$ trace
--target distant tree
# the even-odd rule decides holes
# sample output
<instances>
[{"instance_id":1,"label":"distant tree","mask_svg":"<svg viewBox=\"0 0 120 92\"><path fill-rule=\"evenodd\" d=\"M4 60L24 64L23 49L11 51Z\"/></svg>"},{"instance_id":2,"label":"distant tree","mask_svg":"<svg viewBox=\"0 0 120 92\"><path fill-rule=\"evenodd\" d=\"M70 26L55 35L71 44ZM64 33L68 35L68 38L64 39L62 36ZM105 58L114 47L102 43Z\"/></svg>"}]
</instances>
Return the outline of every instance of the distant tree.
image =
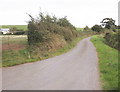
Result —
<instances>
[{"instance_id":1,"label":"distant tree","mask_svg":"<svg viewBox=\"0 0 120 92\"><path fill-rule=\"evenodd\" d=\"M18 30L16 27L12 27L11 29L10 27L10 32L14 32Z\"/></svg>"},{"instance_id":2,"label":"distant tree","mask_svg":"<svg viewBox=\"0 0 120 92\"><path fill-rule=\"evenodd\" d=\"M103 24L101 25L106 27L104 28L110 29L114 29L115 27L115 20L114 20L111 18L104 18L101 23Z\"/></svg>"},{"instance_id":3,"label":"distant tree","mask_svg":"<svg viewBox=\"0 0 120 92\"><path fill-rule=\"evenodd\" d=\"M96 32L101 32L102 30L102 29L101 25L94 25L91 29Z\"/></svg>"},{"instance_id":4,"label":"distant tree","mask_svg":"<svg viewBox=\"0 0 120 92\"><path fill-rule=\"evenodd\" d=\"M87 25L84 29L85 31L90 30L90 29Z\"/></svg>"}]
</instances>

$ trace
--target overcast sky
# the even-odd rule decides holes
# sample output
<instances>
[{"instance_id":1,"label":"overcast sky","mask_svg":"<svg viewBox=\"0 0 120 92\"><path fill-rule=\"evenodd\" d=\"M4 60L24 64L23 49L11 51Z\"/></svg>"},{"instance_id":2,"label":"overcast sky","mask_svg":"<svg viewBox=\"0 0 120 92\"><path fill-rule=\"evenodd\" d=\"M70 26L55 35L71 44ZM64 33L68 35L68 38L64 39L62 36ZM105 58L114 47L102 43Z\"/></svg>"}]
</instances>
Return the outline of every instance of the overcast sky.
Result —
<instances>
[{"instance_id":1,"label":"overcast sky","mask_svg":"<svg viewBox=\"0 0 120 92\"><path fill-rule=\"evenodd\" d=\"M103 18L107 18L106 17L115 19L117 25L118 15L118 1L120 0L0 0L0 25L23 25L28 23L26 21L30 20L29 19L28 15L25 13L28 13L34 16L37 16L41 8L43 12L51 14L51 15L54 14L58 17L62 17L67 16L68 20L70 20L70 21L74 26L79 27L84 27L87 25L90 27L94 25L95 24L99 24Z\"/></svg>"}]
</instances>

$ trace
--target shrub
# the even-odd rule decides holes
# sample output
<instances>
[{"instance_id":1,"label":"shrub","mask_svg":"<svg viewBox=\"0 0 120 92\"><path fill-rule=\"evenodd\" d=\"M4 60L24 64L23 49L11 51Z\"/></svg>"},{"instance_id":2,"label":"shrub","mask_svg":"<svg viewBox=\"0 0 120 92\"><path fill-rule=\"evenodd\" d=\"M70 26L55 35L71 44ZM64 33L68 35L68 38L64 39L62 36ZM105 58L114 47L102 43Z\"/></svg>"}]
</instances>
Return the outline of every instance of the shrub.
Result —
<instances>
[{"instance_id":1,"label":"shrub","mask_svg":"<svg viewBox=\"0 0 120 92\"><path fill-rule=\"evenodd\" d=\"M84 29L84 31L90 31L91 30L87 25Z\"/></svg>"},{"instance_id":2,"label":"shrub","mask_svg":"<svg viewBox=\"0 0 120 92\"><path fill-rule=\"evenodd\" d=\"M119 44L120 39L119 41L120 32L115 32L117 33L106 33L105 38L104 36L105 40L105 43L114 48L119 50L120 52L120 47L118 46Z\"/></svg>"},{"instance_id":3,"label":"shrub","mask_svg":"<svg viewBox=\"0 0 120 92\"><path fill-rule=\"evenodd\" d=\"M29 45L33 45L32 44L44 42L50 40L50 36L49 38L48 34L58 34L62 36L67 42L72 41L72 39L73 39L78 36L78 35L74 26L68 21L66 17L62 18L59 18L59 19L54 16L51 17L50 15L44 15L44 14L40 12L39 16L38 18L34 18L30 15L29 15L31 19L28 23L28 41Z\"/></svg>"},{"instance_id":4,"label":"shrub","mask_svg":"<svg viewBox=\"0 0 120 92\"><path fill-rule=\"evenodd\" d=\"M99 25L94 25L91 29L96 32L101 32L102 31L102 27Z\"/></svg>"}]
</instances>

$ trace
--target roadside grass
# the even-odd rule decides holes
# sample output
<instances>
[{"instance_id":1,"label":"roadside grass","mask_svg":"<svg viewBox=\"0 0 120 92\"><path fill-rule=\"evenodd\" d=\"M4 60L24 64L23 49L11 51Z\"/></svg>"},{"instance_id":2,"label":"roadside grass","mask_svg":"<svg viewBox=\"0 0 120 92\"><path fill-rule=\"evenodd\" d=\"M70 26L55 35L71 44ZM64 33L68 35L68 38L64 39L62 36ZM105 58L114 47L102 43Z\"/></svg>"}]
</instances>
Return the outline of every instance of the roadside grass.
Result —
<instances>
[{"instance_id":1,"label":"roadside grass","mask_svg":"<svg viewBox=\"0 0 120 92\"><path fill-rule=\"evenodd\" d=\"M16 50L11 50L3 51L2 55L3 53L2 60L3 60L2 63L3 68L4 67L11 66L19 64L26 63L27 61L27 50L25 49L23 50L18 50L20 51Z\"/></svg>"},{"instance_id":2,"label":"roadside grass","mask_svg":"<svg viewBox=\"0 0 120 92\"><path fill-rule=\"evenodd\" d=\"M77 43L86 37L88 36L81 36L83 37L79 37L75 39L71 42L62 48L58 49L57 51L48 53L48 56L52 57L53 56L57 56L67 52L77 45ZM47 56L47 58L48 58L48 57Z\"/></svg>"},{"instance_id":3,"label":"roadside grass","mask_svg":"<svg viewBox=\"0 0 120 92\"><path fill-rule=\"evenodd\" d=\"M51 57L60 55L68 51L74 47L74 45L75 47L77 43L84 38L88 36L82 36L80 37L79 37L75 39L71 42L63 47L55 51L51 52L44 53L44 54L39 57L41 58L35 57L38 55L36 54L32 54L31 55L30 50L27 46L25 49L17 50L7 50L3 51L2 60L3 60L2 63L2 67L7 67L21 64L25 63L38 61L49 58ZM20 40L20 41L23 40L23 42L27 42L26 39L20 39L16 39L17 42L15 43L20 44L22 43L18 43L19 41ZM14 38L13 40L15 40ZM6 43L5 41L4 43Z\"/></svg>"},{"instance_id":4,"label":"roadside grass","mask_svg":"<svg viewBox=\"0 0 120 92\"><path fill-rule=\"evenodd\" d=\"M20 30L25 30L23 31L27 30L27 25L2 25L0 28L13 28L14 27Z\"/></svg>"},{"instance_id":5,"label":"roadside grass","mask_svg":"<svg viewBox=\"0 0 120 92\"><path fill-rule=\"evenodd\" d=\"M91 39L91 40L95 46L98 53L99 63L100 73L100 77L102 88L105 90L118 90L118 52L117 50L112 48L104 43L104 39L100 36L93 36Z\"/></svg>"}]
</instances>

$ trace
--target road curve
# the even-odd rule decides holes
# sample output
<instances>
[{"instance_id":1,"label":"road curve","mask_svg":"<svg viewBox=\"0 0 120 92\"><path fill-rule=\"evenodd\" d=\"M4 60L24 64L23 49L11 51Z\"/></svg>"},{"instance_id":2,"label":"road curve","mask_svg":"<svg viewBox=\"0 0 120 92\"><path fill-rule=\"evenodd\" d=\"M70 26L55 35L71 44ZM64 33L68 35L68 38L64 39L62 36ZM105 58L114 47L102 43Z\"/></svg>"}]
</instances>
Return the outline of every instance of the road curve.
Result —
<instances>
[{"instance_id":1,"label":"road curve","mask_svg":"<svg viewBox=\"0 0 120 92\"><path fill-rule=\"evenodd\" d=\"M77 46L68 52L59 56L55 56L55 57L40 61L32 63L29 63L2 69L3 73L3 83L2 81L3 87L2 85L3 90L99 90L101 89L99 80L99 76L98 61L96 50L92 43L90 41L90 37L84 39L77 44Z\"/></svg>"}]
</instances>

